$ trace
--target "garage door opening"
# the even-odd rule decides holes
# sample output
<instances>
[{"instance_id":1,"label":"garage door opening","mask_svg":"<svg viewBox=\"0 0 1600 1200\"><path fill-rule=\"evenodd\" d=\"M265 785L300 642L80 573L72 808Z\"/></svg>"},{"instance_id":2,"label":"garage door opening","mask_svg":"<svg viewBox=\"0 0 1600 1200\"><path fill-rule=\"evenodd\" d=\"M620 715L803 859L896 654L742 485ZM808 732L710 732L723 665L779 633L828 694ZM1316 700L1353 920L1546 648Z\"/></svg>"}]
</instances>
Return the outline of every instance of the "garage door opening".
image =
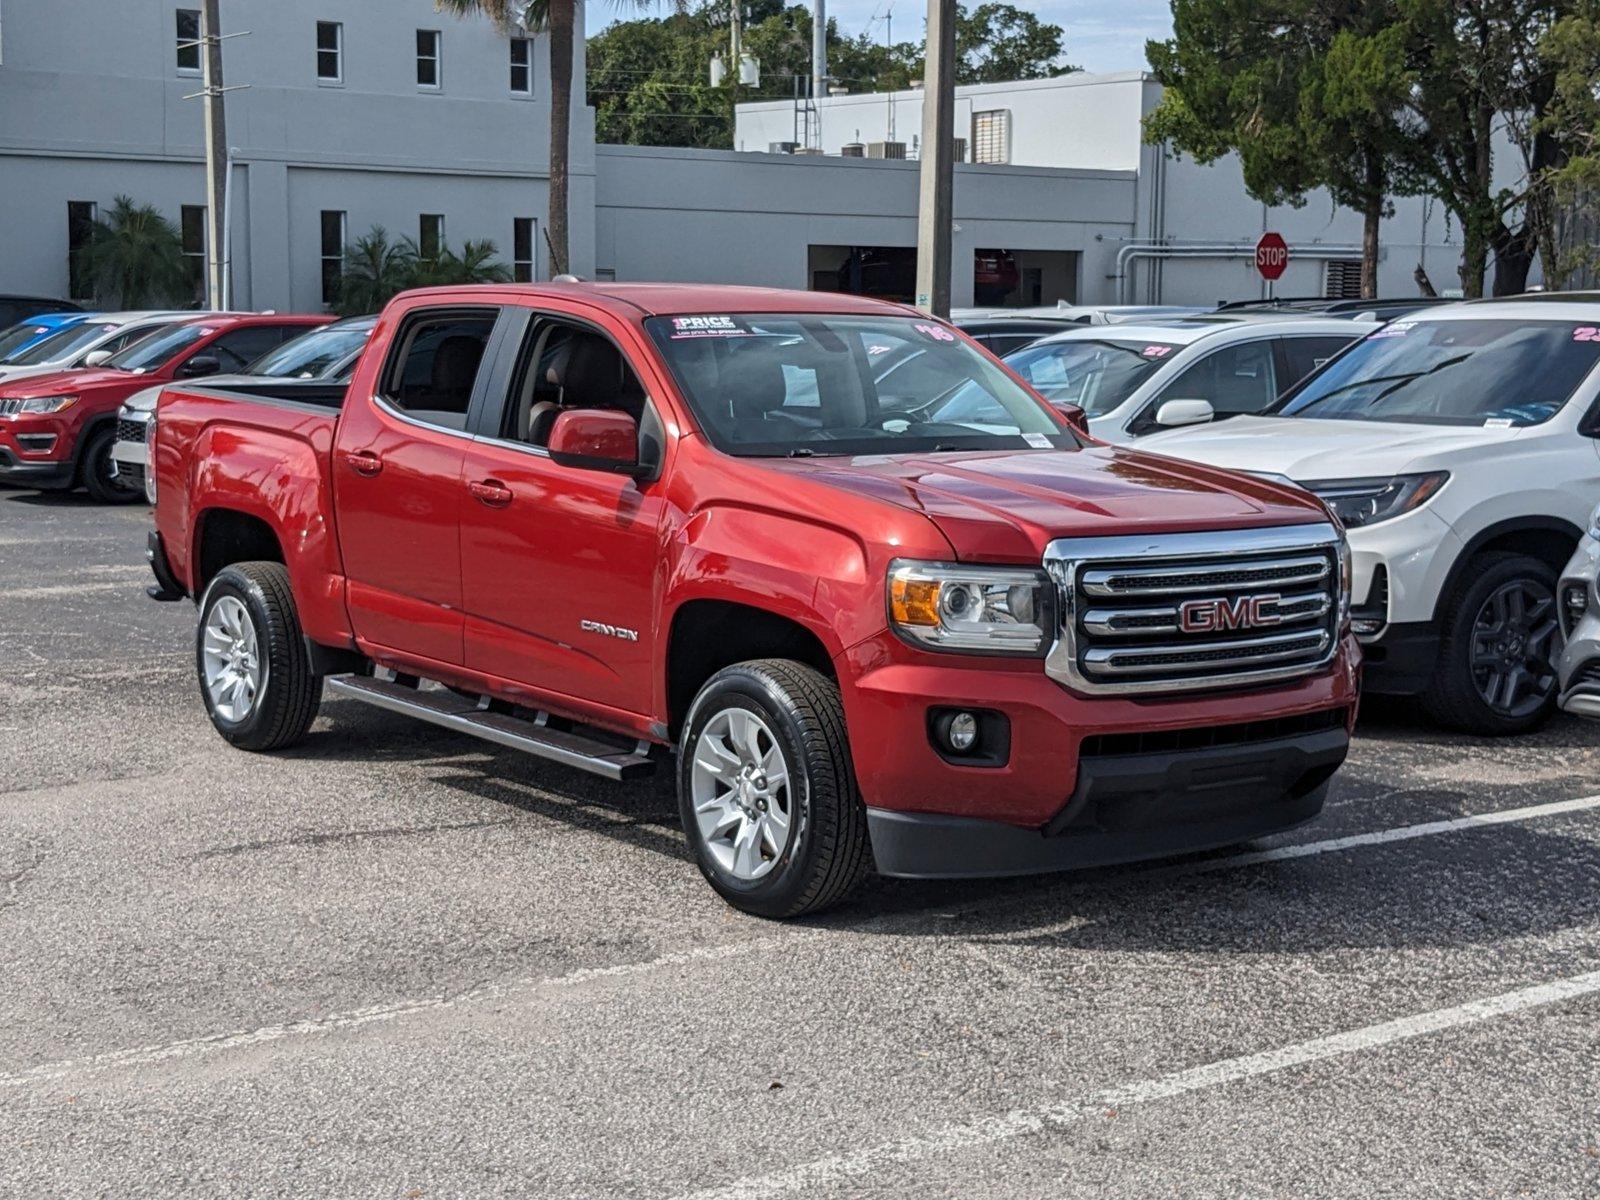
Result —
<instances>
[{"instance_id":1,"label":"garage door opening","mask_svg":"<svg viewBox=\"0 0 1600 1200\"><path fill-rule=\"evenodd\" d=\"M1051 251L1004 249L977 249L974 256L974 303L982 307L1031 307L1052 305L1061 302L1076 304L1078 295L1079 252L1073 251Z\"/></svg>"},{"instance_id":2,"label":"garage door opening","mask_svg":"<svg viewBox=\"0 0 1600 1200\"><path fill-rule=\"evenodd\" d=\"M811 289L816 291L841 292L909 303L914 299L916 268L916 247L812 245L808 249L808 266Z\"/></svg>"}]
</instances>

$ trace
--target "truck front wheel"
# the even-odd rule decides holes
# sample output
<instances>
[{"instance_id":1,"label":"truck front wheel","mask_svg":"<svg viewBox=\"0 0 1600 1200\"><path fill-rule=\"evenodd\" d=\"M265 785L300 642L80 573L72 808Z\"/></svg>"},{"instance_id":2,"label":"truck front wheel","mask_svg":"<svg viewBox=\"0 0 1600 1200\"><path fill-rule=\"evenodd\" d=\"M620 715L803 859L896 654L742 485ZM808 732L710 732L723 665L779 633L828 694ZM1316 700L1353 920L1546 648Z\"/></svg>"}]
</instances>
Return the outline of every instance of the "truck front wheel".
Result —
<instances>
[{"instance_id":1,"label":"truck front wheel","mask_svg":"<svg viewBox=\"0 0 1600 1200\"><path fill-rule=\"evenodd\" d=\"M248 562L231 565L219 571L203 594L195 651L201 693L214 728L234 746L255 752L282 749L302 739L320 704L322 681L311 669L284 565L273 562Z\"/></svg>"},{"instance_id":2,"label":"truck front wheel","mask_svg":"<svg viewBox=\"0 0 1600 1200\"><path fill-rule=\"evenodd\" d=\"M696 695L683 729L678 758L681 821L700 868L712 887L733 906L760 917L788 918L818 911L845 899L869 872L870 854L864 808L854 777L838 685L816 670L795 661L772 659L735 664L715 674Z\"/></svg>"}]
</instances>

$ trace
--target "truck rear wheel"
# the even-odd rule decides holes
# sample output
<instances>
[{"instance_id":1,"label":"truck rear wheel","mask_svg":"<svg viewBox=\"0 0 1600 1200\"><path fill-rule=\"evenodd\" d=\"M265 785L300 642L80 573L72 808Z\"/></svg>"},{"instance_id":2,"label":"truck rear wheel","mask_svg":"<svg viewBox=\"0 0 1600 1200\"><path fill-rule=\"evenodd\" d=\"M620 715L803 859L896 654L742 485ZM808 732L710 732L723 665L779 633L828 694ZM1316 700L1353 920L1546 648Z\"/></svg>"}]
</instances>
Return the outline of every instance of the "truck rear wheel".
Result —
<instances>
[{"instance_id":1,"label":"truck rear wheel","mask_svg":"<svg viewBox=\"0 0 1600 1200\"><path fill-rule=\"evenodd\" d=\"M197 635L196 657L201 694L214 727L233 746L252 751L280 750L302 739L314 718L321 698L322 679L311 670L285 567L276 562L245 562L219 570L203 596Z\"/></svg>"},{"instance_id":2,"label":"truck rear wheel","mask_svg":"<svg viewBox=\"0 0 1600 1200\"><path fill-rule=\"evenodd\" d=\"M680 742L678 789L682 822L699 867L712 887L733 906L760 917L788 918L822 910L845 899L871 869L865 811L853 773L838 685L814 669L790 660L770 659L735 664L717 673L701 689L689 711Z\"/></svg>"},{"instance_id":3,"label":"truck rear wheel","mask_svg":"<svg viewBox=\"0 0 1600 1200\"><path fill-rule=\"evenodd\" d=\"M1505 736L1532 730L1545 722L1556 708L1559 637L1555 572L1539 558L1495 551L1473 558L1443 609L1440 653L1434 679L1423 699L1424 708L1439 724L1485 736Z\"/></svg>"},{"instance_id":4,"label":"truck rear wheel","mask_svg":"<svg viewBox=\"0 0 1600 1200\"><path fill-rule=\"evenodd\" d=\"M92 498L102 503L113 504L130 503L144 498L142 485L132 485L116 475L112 453L115 442L115 428L106 425L92 434L84 449L81 462L81 476L83 484Z\"/></svg>"}]
</instances>

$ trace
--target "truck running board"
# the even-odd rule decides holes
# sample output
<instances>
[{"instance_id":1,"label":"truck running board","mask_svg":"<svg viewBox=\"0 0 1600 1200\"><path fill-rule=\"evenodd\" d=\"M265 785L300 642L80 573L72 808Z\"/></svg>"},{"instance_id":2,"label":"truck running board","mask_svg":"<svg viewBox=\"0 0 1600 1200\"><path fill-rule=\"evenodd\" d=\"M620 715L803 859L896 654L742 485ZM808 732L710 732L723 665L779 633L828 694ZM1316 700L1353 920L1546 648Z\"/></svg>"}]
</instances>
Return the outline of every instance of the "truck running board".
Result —
<instances>
[{"instance_id":1,"label":"truck running board","mask_svg":"<svg viewBox=\"0 0 1600 1200\"><path fill-rule=\"evenodd\" d=\"M351 698L617 781L630 780L653 773L657 762L648 754L648 743L640 741L631 751L579 733L549 728L544 713L529 719L485 708L482 704L445 690L424 691L401 682L366 676L328 676L325 687L335 695Z\"/></svg>"}]
</instances>

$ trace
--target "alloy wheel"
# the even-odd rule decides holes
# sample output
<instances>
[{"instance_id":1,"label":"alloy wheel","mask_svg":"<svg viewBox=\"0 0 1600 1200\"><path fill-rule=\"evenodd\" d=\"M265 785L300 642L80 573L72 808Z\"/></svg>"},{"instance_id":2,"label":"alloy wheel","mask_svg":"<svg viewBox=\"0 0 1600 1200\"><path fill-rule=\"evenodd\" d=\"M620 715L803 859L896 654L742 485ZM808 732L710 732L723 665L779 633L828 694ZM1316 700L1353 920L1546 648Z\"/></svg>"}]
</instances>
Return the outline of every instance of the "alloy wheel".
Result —
<instances>
[{"instance_id":1,"label":"alloy wheel","mask_svg":"<svg viewBox=\"0 0 1600 1200\"><path fill-rule=\"evenodd\" d=\"M255 626L245 605L233 595L222 595L212 605L204 627L202 642L202 658L206 690L213 708L224 720L236 723L246 719L254 707L262 687L265 667L261 659Z\"/></svg>"},{"instance_id":2,"label":"alloy wheel","mask_svg":"<svg viewBox=\"0 0 1600 1200\"><path fill-rule=\"evenodd\" d=\"M794 815L790 778L785 756L772 729L760 715L745 708L731 707L719 711L706 723L695 742L691 780L691 800L701 839L718 867L742 882L755 882L769 873L787 846Z\"/></svg>"},{"instance_id":3,"label":"alloy wheel","mask_svg":"<svg viewBox=\"0 0 1600 1200\"><path fill-rule=\"evenodd\" d=\"M1536 712L1548 701L1558 683L1555 661L1559 647L1556 604L1553 592L1539 580L1524 578L1509 580L1488 596L1474 621L1471 645L1471 673L1480 696L1491 709L1502 716L1521 718Z\"/></svg>"}]
</instances>

